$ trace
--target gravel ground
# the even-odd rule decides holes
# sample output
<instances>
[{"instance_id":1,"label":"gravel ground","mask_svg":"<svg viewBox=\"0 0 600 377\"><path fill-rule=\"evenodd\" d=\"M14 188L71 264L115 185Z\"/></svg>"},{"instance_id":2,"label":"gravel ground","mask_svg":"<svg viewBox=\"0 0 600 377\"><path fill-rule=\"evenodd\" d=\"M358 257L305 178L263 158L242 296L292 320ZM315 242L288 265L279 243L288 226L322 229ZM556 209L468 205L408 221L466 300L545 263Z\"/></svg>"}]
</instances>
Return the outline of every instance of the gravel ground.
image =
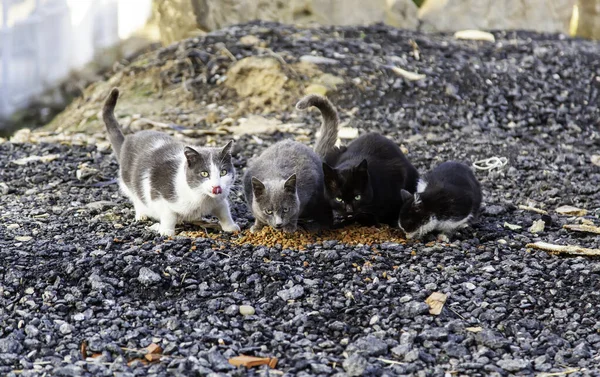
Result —
<instances>
[{"instance_id":1,"label":"gravel ground","mask_svg":"<svg viewBox=\"0 0 600 377\"><path fill-rule=\"evenodd\" d=\"M163 239L145 229L148 223L134 223L133 207L116 191L117 164L109 152L93 146L0 143L0 289L0 375L15 376L282 375L492 375L524 375L571 370L571 376L600 375L600 259L558 256L525 248L526 243L540 241L600 248L598 235L566 231L561 225L579 223L583 219L557 215L556 207L566 204L589 210L584 219L600 224L600 167L591 163L600 146L600 46L596 43L526 32L494 33L498 42L455 41L451 36L416 34L382 26L299 30L275 24L247 24L196 41L198 49L222 41L233 54L252 54L252 50L236 50L236 41L241 35L252 34L268 40L270 49L297 57L312 53L338 61L321 68L348 79L330 98L338 105L342 119L362 131L381 131L409 149L408 157L422 173L448 158L470 162L491 157L507 157L508 163L504 168L476 172L483 186L485 207L480 223L457 234L447 244L431 241L350 246L331 241L297 250L233 244L223 237ZM260 145L245 135L238 142L235 162L240 174L248 158L274 141L294 135L277 132ZM264 366L248 370L231 366L226 359L241 354L279 358L275 372ZM306 122L313 131L320 120L315 112L297 114L292 104L279 118ZM447 301L439 316L430 314L425 300L433 291L447 294ZM392 64L427 75L417 82L405 81L383 66ZM161 360L147 364L135 359L152 342L163 348ZM251 220L239 194L233 194L233 214L245 228ZM11 162L25 157L57 154L56 159L19 165ZM534 221L544 219L545 229L535 235L528 230ZM519 209L520 204L546 209L549 215ZM241 316L240 305L252 305L255 314ZM416 60L410 40L419 45L420 59ZM509 229L504 223L519 225L521 229ZM179 230L197 229L189 224Z\"/></svg>"}]
</instances>

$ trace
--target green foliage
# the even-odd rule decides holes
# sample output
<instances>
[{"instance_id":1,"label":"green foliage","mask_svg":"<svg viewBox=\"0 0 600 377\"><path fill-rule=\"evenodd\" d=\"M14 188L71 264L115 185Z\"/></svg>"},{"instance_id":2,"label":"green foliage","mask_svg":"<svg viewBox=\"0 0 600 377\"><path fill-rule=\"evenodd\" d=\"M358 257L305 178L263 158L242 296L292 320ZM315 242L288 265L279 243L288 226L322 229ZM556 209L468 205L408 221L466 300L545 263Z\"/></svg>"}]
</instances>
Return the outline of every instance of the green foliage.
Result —
<instances>
[{"instance_id":1,"label":"green foliage","mask_svg":"<svg viewBox=\"0 0 600 377\"><path fill-rule=\"evenodd\" d=\"M422 5L425 1L426 0L413 0L413 2L418 6L416 7L421 7Z\"/></svg>"}]
</instances>

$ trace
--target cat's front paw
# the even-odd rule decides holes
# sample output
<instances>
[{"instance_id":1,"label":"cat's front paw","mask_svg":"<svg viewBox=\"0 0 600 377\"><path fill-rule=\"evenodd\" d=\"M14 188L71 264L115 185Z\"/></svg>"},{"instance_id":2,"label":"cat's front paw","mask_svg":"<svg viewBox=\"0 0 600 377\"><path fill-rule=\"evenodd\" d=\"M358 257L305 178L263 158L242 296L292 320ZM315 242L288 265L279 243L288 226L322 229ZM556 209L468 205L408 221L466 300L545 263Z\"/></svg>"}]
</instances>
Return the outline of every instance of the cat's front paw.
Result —
<instances>
[{"instance_id":1,"label":"cat's front paw","mask_svg":"<svg viewBox=\"0 0 600 377\"><path fill-rule=\"evenodd\" d=\"M238 232L241 230L238 224L234 223L229 223L231 224L220 224L223 231L226 232L230 233L234 232Z\"/></svg>"},{"instance_id":2,"label":"cat's front paw","mask_svg":"<svg viewBox=\"0 0 600 377\"><path fill-rule=\"evenodd\" d=\"M135 221L146 221L148 220L148 216L144 214L140 213L136 213L135 217Z\"/></svg>"},{"instance_id":3,"label":"cat's front paw","mask_svg":"<svg viewBox=\"0 0 600 377\"><path fill-rule=\"evenodd\" d=\"M162 236L172 236L176 233L175 232L174 228L170 228L163 226L162 227L160 223L156 223L151 226L147 228L151 230L158 233Z\"/></svg>"},{"instance_id":4,"label":"cat's front paw","mask_svg":"<svg viewBox=\"0 0 600 377\"><path fill-rule=\"evenodd\" d=\"M262 224L255 224L251 226L250 231L252 233L254 233L258 232L264 228L264 225Z\"/></svg>"}]
</instances>

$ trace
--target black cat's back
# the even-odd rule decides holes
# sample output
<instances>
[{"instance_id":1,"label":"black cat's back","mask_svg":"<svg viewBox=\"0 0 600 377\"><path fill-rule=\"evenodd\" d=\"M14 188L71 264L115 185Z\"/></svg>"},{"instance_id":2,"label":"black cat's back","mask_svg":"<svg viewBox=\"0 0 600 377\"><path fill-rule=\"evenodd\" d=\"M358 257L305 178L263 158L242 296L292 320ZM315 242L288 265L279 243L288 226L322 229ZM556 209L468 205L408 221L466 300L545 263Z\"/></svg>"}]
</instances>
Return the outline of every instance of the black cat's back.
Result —
<instances>
[{"instance_id":1,"label":"black cat's back","mask_svg":"<svg viewBox=\"0 0 600 377\"><path fill-rule=\"evenodd\" d=\"M462 163L454 161L448 161L439 165L425 176L424 180L428 185L432 185L449 192L455 198L459 198L463 205L470 204L469 212L475 216L478 212L481 205L482 199L481 187L472 170L466 165Z\"/></svg>"}]
</instances>

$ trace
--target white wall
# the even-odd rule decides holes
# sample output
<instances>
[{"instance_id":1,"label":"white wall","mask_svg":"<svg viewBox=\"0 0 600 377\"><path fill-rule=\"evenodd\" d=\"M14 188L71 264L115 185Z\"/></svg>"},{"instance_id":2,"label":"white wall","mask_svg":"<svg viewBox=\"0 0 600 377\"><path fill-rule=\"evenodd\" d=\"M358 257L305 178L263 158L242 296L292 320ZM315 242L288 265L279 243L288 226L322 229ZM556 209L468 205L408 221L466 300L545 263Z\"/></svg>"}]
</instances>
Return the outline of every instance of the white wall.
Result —
<instances>
[{"instance_id":1,"label":"white wall","mask_svg":"<svg viewBox=\"0 0 600 377\"><path fill-rule=\"evenodd\" d=\"M115 44L121 39L126 38L147 22L151 12L151 0L0 0L0 116L8 116L14 111L27 105L31 98L56 84L67 76L71 70L80 68L92 60L93 56L98 50Z\"/></svg>"}]
</instances>

